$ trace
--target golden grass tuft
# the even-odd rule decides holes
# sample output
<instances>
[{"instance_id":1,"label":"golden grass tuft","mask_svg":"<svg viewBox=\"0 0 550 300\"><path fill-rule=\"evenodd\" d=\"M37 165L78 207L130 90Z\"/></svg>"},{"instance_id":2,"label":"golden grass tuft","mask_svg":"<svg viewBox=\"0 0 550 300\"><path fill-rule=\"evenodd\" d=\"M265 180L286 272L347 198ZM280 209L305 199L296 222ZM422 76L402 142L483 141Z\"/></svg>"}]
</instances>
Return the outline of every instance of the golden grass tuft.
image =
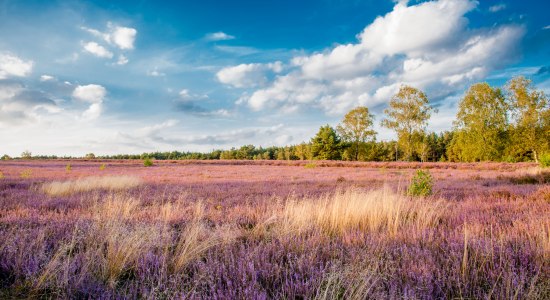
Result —
<instances>
[{"instance_id":1,"label":"golden grass tuft","mask_svg":"<svg viewBox=\"0 0 550 300\"><path fill-rule=\"evenodd\" d=\"M406 226L411 226L419 231L436 225L442 216L445 206L443 201L428 199L412 199L394 192L386 187L379 190L373 190L368 192L352 189L327 195L319 199L305 199L301 200L293 199L287 202L283 210L283 223L287 230L294 231L304 231L313 227L319 228L324 232L330 234L340 234L349 230L359 230L367 232L383 231L393 235Z\"/></svg>"},{"instance_id":2,"label":"golden grass tuft","mask_svg":"<svg viewBox=\"0 0 550 300\"><path fill-rule=\"evenodd\" d=\"M51 196L59 196L68 195L81 192L85 192L102 189L114 191L117 190L124 190L139 186L142 182L140 178L129 176L105 176L103 177L87 177L74 180L64 181L55 181L42 185L42 191Z\"/></svg>"}]
</instances>

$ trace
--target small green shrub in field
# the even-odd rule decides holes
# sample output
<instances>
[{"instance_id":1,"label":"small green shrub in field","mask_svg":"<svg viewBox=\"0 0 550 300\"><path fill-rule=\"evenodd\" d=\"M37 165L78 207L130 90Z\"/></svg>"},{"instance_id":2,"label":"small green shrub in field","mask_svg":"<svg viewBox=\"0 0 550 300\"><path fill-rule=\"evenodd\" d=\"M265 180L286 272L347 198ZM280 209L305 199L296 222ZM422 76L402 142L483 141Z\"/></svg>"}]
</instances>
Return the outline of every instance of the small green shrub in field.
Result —
<instances>
[{"instance_id":1,"label":"small green shrub in field","mask_svg":"<svg viewBox=\"0 0 550 300\"><path fill-rule=\"evenodd\" d=\"M70 163L68 164L67 164L65 169L66 169L67 172L70 172L72 169L72 167Z\"/></svg>"},{"instance_id":2,"label":"small green shrub in field","mask_svg":"<svg viewBox=\"0 0 550 300\"><path fill-rule=\"evenodd\" d=\"M3 173L0 171L0 179L3 179L5 177Z\"/></svg>"},{"instance_id":3,"label":"small green shrub in field","mask_svg":"<svg viewBox=\"0 0 550 300\"><path fill-rule=\"evenodd\" d=\"M314 163L307 163L304 167L307 169L311 169L316 168L317 165Z\"/></svg>"},{"instance_id":4,"label":"small green shrub in field","mask_svg":"<svg viewBox=\"0 0 550 300\"><path fill-rule=\"evenodd\" d=\"M105 164L101 164L99 168L100 172L101 171L105 170L106 166Z\"/></svg>"},{"instance_id":5,"label":"small green shrub in field","mask_svg":"<svg viewBox=\"0 0 550 300\"><path fill-rule=\"evenodd\" d=\"M408 195L413 196L428 196L432 194L433 182L433 178L428 170L417 170L416 173L412 179L407 191Z\"/></svg>"},{"instance_id":6,"label":"small green shrub in field","mask_svg":"<svg viewBox=\"0 0 550 300\"><path fill-rule=\"evenodd\" d=\"M547 153L540 156L539 161L540 167L545 168L550 168L550 153Z\"/></svg>"},{"instance_id":7,"label":"small green shrub in field","mask_svg":"<svg viewBox=\"0 0 550 300\"><path fill-rule=\"evenodd\" d=\"M153 162L150 158L146 157L143 161L143 165L146 167L148 167L153 166Z\"/></svg>"},{"instance_id":8,"label":"small green shrub in field","mask_svg":"<svg viewBox=\"0 0 550 300\"><path fill-rule=\"evenodd\" d=\"M32 175L32 170L28 169L26 169L20 172L20 177L24 179L27 179L31 177Z\"/></svg>"}]
</instances>

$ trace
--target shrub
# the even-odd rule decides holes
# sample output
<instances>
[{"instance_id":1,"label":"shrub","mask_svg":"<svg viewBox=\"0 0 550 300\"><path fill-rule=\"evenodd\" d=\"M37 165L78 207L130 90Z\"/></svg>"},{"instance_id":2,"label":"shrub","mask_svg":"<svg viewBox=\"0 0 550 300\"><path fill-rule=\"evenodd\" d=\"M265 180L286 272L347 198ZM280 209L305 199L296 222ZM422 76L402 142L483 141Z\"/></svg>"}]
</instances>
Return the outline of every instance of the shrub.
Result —
<instances>
[{"instance_id":1,"label":"shrub","mask_svg":"<svg viewBox=\"0 0 550 300\"><path fill-rule=\"evenodd\" d=\"M146 157L143 161L143 165L146 167L148 167L153 166L153 162L150 158Z\"/></svg>"},{"instance_id":2,"label":"shrub","mask_svg":"<svg viewBox=\"0 0 550 300\"><path fill-rule=\"evenodd\" d=\"M99 170L103 171L104 169L105 171L106 165L105 164L101 164L99 168Z\"/></svg>"},{"instance_id":3,"label":"shrub","mask_svg":"<svg viewBox=\"0 0 550 300\"><path fill-rule=\"evenodd\" d=\"M433 178L428 170L424 171L425 170L417 170L415 175L412 179L407 191L408 195L413 196L428 196L432 194L433 182Z\"/></svg>"},{"instance_id":4,"label":"shrub","mask_svg":"<svg viewBox=\"0 0 550 300\"><path fill-rule=\"evenodd\" d=\"M540 167L545 168L549 168L550 166L550 153L547 153L540 156L539 161Z\"/></svg>"},{"instance_id":5,"label":"shrub","mask_svg":"<svg viewBox=\"0 0 550 300\"><path fill-rule=\"evenodd\" d=\"M9 155L5 154L1 157L1 160L11 160L11 157Z\"/></svg>"},{"instance_id":6,"label":"shrub","mask_svg":"<svg viewBox=\"0 0 550 300\"><path fill-rule=\"evenodd\" d=\"M317 165L314 163L307 163L304 167L307 169L311 169L316 168Z\"/></svg>"},{"instance_id":7,"label":"shrub","mask_svg":"<svg viewBox=\"0 0 550 300\"><path fill-rule=\"evenodd\" d=\"M70 172L72 169L72 167L70 163L68 164L67 164L65 169L66 169L67 172Z\"/></svg>"},{"instance_id":8,"label":"shrub","mask_svg":"<svg viewBox=\"0 0 550 300\"><path fill-rule=\"evenodd\" d=\"M3 179L5 177L3 173L0 171L0 179Z\"/></svg>"},{"instance_id":9,"label":"shrub","mask_svg":"<svg viewBox=\"0 0 550 300\"><path fill-rule=\"evenodd\" d=\"M20 177L24 179L27 179L31 177L32 175L32 170L28 169L26 169L20 172Z\"/></svg>"}]
</instances>

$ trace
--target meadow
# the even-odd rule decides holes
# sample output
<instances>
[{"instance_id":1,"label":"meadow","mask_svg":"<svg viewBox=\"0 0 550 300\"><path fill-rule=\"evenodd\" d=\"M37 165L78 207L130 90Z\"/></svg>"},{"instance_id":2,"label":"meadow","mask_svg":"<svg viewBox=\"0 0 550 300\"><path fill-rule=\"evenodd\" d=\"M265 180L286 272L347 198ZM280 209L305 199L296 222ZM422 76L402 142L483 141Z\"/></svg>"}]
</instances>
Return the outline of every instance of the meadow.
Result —
<instances>
[{"instance_id":1,"label":"meadow","mask_svg":"<svg viewBox=\"0 0 550 300\"><path fill-rule=\"evenodd\" d=\"M531 163L442 163L303 161L155 161L150 168L135 160L0 160L0 298L45 298L250 299L550 299L550 173ZM433 194L425 197L407 196L406 190L417 169L429 170L434 180Z\"/></svg>"}]
</instances>

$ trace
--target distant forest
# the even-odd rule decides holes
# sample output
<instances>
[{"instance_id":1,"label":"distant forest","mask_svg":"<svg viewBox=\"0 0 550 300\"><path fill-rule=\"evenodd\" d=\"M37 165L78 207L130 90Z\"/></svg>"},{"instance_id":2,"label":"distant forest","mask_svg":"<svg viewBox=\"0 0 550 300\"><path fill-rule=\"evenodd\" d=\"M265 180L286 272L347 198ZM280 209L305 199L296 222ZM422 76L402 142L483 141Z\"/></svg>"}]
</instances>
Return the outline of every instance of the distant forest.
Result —
<instances>
[{"instance_id":1,"label":"distant forest","mask_svg":"<svg viewBox=\"0 0 550 300\"><path fill-rule=\"evenodd\" d=\"M248 145L228 150L216 150L206 153L177 151L99 156L89 153L83 158L94 159L115 159L200 160L234 159L245 160L336 160L359 161L411 161L434 162L439 161L462 162L495 161L515 162L536 161L550 154L550 104L547 96L543 91L535 89L531 81L523 77L515 77L506 83L505 87L493 87L486 83L478 83L471 85L460 101L452 130L438 133L430 132L427 125L432 114L438 112L430 104L426 94L420 90L410 86L403 85L390 101L380 125L395 131L397 136L397 141L376 141L377 133L373 130L374 118L367 107L361 106L349 111L335 129L328 125L321 126L316 135L308 142L290 146L265 148ZM57 156L32 156L31 152L25 150L20 158L53 159ZM6 154L2 159L11 159Z\"/></svg>"}]
</instances>

